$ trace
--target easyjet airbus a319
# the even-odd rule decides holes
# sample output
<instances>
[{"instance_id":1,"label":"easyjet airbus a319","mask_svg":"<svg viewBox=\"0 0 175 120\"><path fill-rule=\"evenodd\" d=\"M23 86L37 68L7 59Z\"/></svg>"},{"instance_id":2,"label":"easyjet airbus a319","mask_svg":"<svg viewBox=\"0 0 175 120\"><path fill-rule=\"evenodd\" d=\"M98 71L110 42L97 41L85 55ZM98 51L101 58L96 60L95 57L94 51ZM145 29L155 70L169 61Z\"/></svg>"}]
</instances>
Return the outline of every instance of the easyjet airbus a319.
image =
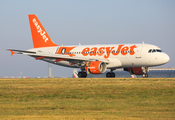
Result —
<instances>
[{"instance_id":1,"label":"easyjet airbus a319","mask_svg":"<svg viewBox=\"0 0 175 120\"><path fill-rule=\"evenodd\" d=\"M32 14L33 15L28 15L30 25L34 48L25 51L21 50L7 49L11 51L11 56L15 53L28 55L35 58L37 60L41 60L58 65L75 68L79 68L82 70L78 73L78 77L82 78L86 78L88 74L100 74L105 73L108 68L111 71L106 73L106 77L115 77L115 73L113 71L119 68L123 68L124 70L136 75L143 75L143 77L148 77L148 67L157 66L162 65L166 63L170 60L169 56L165 53L158 47L154 45L146 44L121 44L99 45L89 45L67 46L60 46L54 43L49 36L40 22L36 15Z\"/></svg>"}]
</instances>

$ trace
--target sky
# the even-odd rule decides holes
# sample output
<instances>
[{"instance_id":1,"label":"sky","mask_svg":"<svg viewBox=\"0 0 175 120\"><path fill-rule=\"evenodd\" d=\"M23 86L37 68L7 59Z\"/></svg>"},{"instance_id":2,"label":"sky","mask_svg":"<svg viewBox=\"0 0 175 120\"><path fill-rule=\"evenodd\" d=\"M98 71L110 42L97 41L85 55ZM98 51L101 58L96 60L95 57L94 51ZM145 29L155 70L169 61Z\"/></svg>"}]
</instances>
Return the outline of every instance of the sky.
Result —
<instances>
[{"instance_id":1,"label":"sky","mask_svg":"<svg viewBox=\"0 0 175 120\"><path fill-rule=\"evenodd\" d=\"M158 46L166 53L170 56L170 61L166 64L159 67L175 67L175 57L174 53L175 39L175 0L104 0L35 0L28 0L30 1L18 0L13 1L9 0L0 0L0 56L1 54L0 63L0 76L19 76L21 71L23 76L37 77L38 76L48 76L48 63L43 61L37 60L29 56L18 54L11 56L9 51L5 49L14 49L25 50L33 48L32 40L28 18L28 14L36 14L42 24L53 41L59 45L78 45L80 42L82 45L105 44L138 43L142 43L142 42ZM62 77L60 76L71 77L73 69L56 65L52 65L52 75Z\"/></svg>"}]
</instances>

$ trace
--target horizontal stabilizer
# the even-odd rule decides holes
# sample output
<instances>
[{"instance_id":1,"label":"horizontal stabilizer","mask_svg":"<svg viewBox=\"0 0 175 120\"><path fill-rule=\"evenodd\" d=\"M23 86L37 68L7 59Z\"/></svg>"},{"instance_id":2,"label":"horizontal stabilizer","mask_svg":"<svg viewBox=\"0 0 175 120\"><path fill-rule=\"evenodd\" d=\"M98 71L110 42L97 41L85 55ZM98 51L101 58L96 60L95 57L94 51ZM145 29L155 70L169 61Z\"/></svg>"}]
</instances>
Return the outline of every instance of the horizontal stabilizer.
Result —
<instances>
[{"instance_id":1,"label":"horizontal stabilizer","mask_svg":"<svg viewBox=\"0 0 175 120\"><path fill-rule=\"evenodd\" d=\"M20 50L10 49L6 49L10 51L11 51L11 56L15 53L20 54L27 53L36 54L36 52L28 51Z\"/></svg>"}]
</instances>

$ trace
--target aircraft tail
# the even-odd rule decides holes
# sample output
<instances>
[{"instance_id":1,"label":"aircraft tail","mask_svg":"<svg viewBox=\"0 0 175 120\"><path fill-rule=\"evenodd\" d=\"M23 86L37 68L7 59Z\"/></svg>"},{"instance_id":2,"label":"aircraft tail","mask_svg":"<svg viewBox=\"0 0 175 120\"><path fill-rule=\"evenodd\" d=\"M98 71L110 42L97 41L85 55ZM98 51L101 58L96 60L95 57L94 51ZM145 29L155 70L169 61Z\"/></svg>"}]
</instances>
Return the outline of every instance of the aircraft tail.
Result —
<instances>
[{"instance_id":1,"label":"aircraft tail","mask_svg":"<svg viewBox=\"0 0 175 120\"><path fill-rule=\"evenodd\" d=\"M35 14L30 14L32 15L28 15L29 19L29 20L31 31L33 42L34 49L35 48L48 47L59 46L55 44L51 39L47 33L44 28Z\"/></svg>"}]
</instances>

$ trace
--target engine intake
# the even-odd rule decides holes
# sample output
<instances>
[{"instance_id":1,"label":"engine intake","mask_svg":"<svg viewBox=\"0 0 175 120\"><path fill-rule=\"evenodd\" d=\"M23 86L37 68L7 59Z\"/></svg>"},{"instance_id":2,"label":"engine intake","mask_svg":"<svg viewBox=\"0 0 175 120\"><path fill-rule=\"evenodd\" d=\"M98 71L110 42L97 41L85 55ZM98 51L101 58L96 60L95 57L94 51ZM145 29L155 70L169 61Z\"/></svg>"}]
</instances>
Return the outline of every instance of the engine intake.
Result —
<instances>
[{"instance_id":1,"label":"engine intake","mask_svg":"<svg viewBox=\"0 0 175 120\"><path fill-rule=\"evenodd\" d=\"M92 61L90 62L86 62L85 67L86 72L87 70L87 74L89 72L93 74L101 74L105 72L107 68L105 63L101 61Z\"/></svg>"}]
</instances>

